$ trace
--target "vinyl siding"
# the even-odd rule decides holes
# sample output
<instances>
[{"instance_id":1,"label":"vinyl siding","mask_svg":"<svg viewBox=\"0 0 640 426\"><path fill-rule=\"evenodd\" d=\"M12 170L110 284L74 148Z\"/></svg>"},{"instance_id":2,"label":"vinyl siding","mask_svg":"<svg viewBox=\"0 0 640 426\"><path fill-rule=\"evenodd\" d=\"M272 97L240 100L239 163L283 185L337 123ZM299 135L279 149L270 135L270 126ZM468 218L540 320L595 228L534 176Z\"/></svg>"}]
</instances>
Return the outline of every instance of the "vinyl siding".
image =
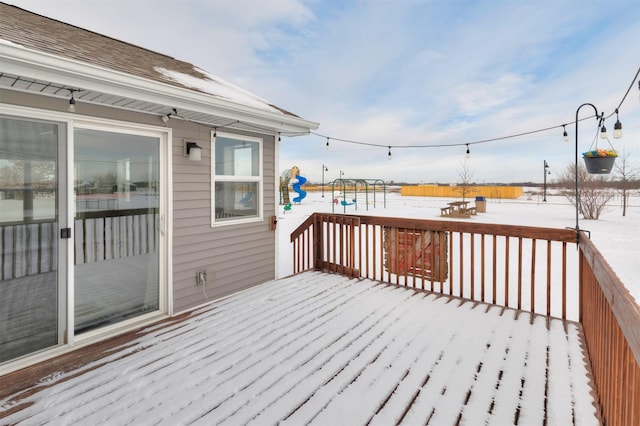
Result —
<instances>
[{"instance_id":1,"label":"vinyl siding","mask_svg":"<svg viewBox=\"0 0 640 426\"><path fill-rule=\"evenodd\" d=\"M263 221L243 224L211 227L211 169L210 128L176 120L171 122L173 129L173 276L174 311L178 312L203 303L275 278L275 233L270 230L270 217L275 213L274 146L274 136L247 134L253 137L261 137L263 141ZM190 162L183 154L184 140L195 141L203 148L202 161L198 163ZM197 271L207 271L208 282L204 289L196 284L195 277ZM226 133L243 134L225 128Z\"/></svg>"}]
</instances>

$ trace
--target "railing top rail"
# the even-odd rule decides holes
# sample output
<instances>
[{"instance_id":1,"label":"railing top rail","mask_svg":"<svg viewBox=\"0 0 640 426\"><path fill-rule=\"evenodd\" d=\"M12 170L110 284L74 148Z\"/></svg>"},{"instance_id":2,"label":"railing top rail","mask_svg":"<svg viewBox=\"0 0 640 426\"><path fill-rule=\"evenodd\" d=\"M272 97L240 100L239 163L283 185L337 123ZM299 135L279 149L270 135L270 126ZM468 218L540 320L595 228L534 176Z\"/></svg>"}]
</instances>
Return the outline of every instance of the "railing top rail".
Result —
<instances>
[{"instance_id":1,"label":"railing top rail","mask_svg":"<svg viewBox=\"0 0 640 426\"><path fill-rule=\"evenodd\" d=\"M114 217L130 216L159 213L159 208L153 207L149 207L147 208L130 209L122 210L106 210L90 211L76 212L75 220Z\"/></svg>"},{"instance_id":2,"label":"railing top rail","mask_svg":"<svg viewBox=\"0 0 640 426\"><path fill-rule=\"evenodd\" d=\"M492 235L511 237L519 237L564 242L575 242L575 231L570 229L549 228L528 226L495 224L480 223L474 222L450 221L423 219L390 217L361 215L352 215L321 213L314 213L291 234L291 242L320 215L324 216L357 217L361 224L376 225L391 227L425 230L445 231Z\"/></svg>"},{"instance_id":3,"label":"railing top rail","mask_svg":"<svg viewBox=\"0 0 640 426\"><path fill-rule=\"evenodd\" d=\"M640 364L640 326L640 307L611 267L597 249L592 241L582 232L579 242L579 248L594 274L607 301L610 306L638 364Z\"/></svg>"},{"instance_id":4,"label":"railing top rail","mask_svg":"<svg viewBox=\"0 0 640 426\"><path fill-rule=\"evenodd\" d=\"M292 232L290 237L290 241L292 242L298 238L307 228L309 228L311 224L315 222L317 213L315 213L311 215Z\"/></svg>"}]
</instances>

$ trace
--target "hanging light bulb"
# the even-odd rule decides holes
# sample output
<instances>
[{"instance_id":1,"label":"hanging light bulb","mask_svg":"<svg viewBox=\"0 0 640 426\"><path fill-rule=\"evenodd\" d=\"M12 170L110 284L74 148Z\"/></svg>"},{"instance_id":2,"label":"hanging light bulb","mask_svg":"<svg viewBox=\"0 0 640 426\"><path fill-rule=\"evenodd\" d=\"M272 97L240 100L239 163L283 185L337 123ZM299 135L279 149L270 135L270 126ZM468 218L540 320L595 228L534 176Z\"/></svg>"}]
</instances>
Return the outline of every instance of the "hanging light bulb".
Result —
<instances>
[{"instance_id":1,"label":"hanging light bulb","mask_svg":"<svg viewBox=\"0 0 640 426\"><path fill-rule=\"evenodd\" d=\"M329 137L327 137L327 140L325 145L325 149L328 150L329 150L330 147L329 142Z\"/></svg>"},{"instance_id":2,"label":"hanging light bulb","mask_svg":"<svg viewBox=\"0 0 640 426\"><path fill-rule=\"evenodd\" d=\"M470 157L470 149L468 144L466 144L466 158L469 159Z\"/></svg>"},{"instance_id":3,"label":"hanging light bulb","mask_svg":"<svg viewBox=\"0 0 640 426\"><path fill-rule=\"evenodd\" d=\"M281 144L282 142L281 135L282 134L278 133L278 143Z\"/></svg>"},{"instance_id":4,"label":"hanging light bulb","mask_svg":"<svg viewBox=\"0 0 640 426\"><path fill-rule=\"evenodd\" d=\"M618 110L617 108L615 112L616 114L616 121L614 125L614 129L613 136L614 138L619 139L622 137L622 126L618 116Z\"/></svg>"},{"instance_id":5,"label":"hanging light bulb","mask_svg":"<svg viewBox=\"0 0 640 426\"><path fill-rule=\"evenodd\" d=\"M607 139L607 132L606 128L603 123L600 130L600 138L603 139Z\"/></svg>"},{"instance_id":6,"label":"hanging light bulb","mask_svg":"<svg viewBox=\"0 0 640 426\"><path fill-rule=\"evenodd\" d=\"M71 99L69 101L68 111L73 113L76 112L76 102L74 98L73 92L75 91L71 90L70 91L71 95Z\"/></svg>"},{"instance_id":7,"label":"hanging light bulb","mask_svg":"<svg viewBox=\"0 0 640 426\"><path fill-rule=\"evenodd\" d=\"M391 146L389 146L388 149L389 149L388 152L388 160L391 160L392 158L391 150Z\"/></svg>"},{"instance_id":8,"label":"hanging light bulb","mask_svg":"<svg viewBox=\"0 0 640 426\"><path fill-rule=\"evenodd\" d=\"M563 125L563 139L565 142L569 141L569 137L567 132L566 129L566 125Z\"/></svg>"}]
</instances>

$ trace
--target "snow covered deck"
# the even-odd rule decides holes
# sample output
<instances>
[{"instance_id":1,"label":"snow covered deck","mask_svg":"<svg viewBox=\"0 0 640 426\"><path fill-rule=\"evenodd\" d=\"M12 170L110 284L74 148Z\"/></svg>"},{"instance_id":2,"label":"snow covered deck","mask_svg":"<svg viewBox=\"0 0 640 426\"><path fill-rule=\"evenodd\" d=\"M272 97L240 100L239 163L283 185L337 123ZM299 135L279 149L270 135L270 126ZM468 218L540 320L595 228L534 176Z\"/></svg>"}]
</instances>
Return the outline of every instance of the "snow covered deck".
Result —
<instances>
[{"instance_id":1,"label":"snow covered deck","mask_svg":"<svg viewBox=\"0 0 640 426\"><path fill-rule=\"evenodd\" d=\"M196 311L185 319L153 327L104 358L63 374L53 371L28 390L0 398L0 423L41 424L45 422L95 424L278 424L358 425L363 424L496 424L598 424L579 325L498 307L382 283L317 272L307 272L240 292Z\"/></svg>"}]
</instances>

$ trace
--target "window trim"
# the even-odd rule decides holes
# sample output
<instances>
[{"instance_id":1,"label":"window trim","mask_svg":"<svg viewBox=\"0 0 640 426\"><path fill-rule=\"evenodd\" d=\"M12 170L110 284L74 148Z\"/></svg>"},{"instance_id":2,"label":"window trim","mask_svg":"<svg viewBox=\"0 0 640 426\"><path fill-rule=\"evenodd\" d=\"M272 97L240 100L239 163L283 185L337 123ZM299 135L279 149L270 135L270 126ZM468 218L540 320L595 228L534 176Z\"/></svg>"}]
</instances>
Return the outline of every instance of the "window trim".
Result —
<instances>
[{"instance_id":1,"label":"window trim","mask_svg":"<svg viewBox=\"0 0 640 426\"><path fill-rule=\"evenodd\" d=\"M211 227L217 227L260 222L264 221L264 142L263 138L239 134L213 131L211 133L211 142L210 146L211 158L210 172L211 182ZM216 175L216 141L217 137L221 137L258 144L258 176L228 175ZM216 182L257 182L258 202L256 215L249 216L230 219L216 219Z\"/></svg>"}]
</instances>

